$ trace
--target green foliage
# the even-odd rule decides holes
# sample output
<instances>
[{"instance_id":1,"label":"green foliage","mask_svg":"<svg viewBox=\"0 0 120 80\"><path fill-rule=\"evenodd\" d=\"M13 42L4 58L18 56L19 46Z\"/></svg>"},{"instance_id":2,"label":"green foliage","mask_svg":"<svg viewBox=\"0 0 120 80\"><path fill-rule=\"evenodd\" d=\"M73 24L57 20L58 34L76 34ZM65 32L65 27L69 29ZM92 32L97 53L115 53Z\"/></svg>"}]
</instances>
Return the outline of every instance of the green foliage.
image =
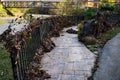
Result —
<instances>
[{"instance_id":1,"label":"green foliage","mask_svg":"<svg viewBox=\"0 0 120 80\"><path fill-rule=\"evenodd\" d=\"M115 5L111 3L102 3L98 6L101 7L105 7L109 8L114 9L114 7Z\"/></svg>"},{"instance_id":2,"label":"green foliage","mask_svg":"<svg viewBox=\"0 0 120 80\"><path fill-rule=\"evenodd\" d=\"M97 13L97 9L93 8L89 8L83 12L84 18L85 20L89 20L93 18L96 14Z\"/></svg>"},{"instance_id":3,"label":"green foliage","mask_svg":"<svg viewBox=\"0 0 120 80\"><path fill-rule=\"evenodd\" d=\"M29 15L27 15L33 13L33 9L31 8L29 9L24 13L23 17L26 19L28 19Z\"/></svg>"},{"instance_id":4,"label":"green foliage","mask_svg":"<svg viewBox=\"0 0 120 80\"><path fill-rule=\"evenodd\" d=\"M120 33L120 27L107 31L104 35L99 36L100 40L108 40L112 39L116 34L117 36L117 33Z\"/></svg>"},{"instance_id":5,"label":"green foliage","mask_svg":"<svg viewBox=\"0 0 120 80\"><path fill-rule=\"evenodd\" d=\"M104 7L109 8L114 10L112 11L116 11L115 12L119 11L119 5L114 3L107 3L110 2L114 2L114 0L107 0L105 1L101 1L99 5L99 7ZM106 10L105 9L105 11L106 11ZM109 11L109 10L108 9L108 11Z\"/></svg>"},{"instance_id":6,"label":"green foliage","mask_svg":"<svg viewBox=\"0 0 120 80\"><path fill-rule=\"evenodd\" d=\"M0 3L0 16L7 16L7 12Z\"/></svg>"},{"instance_id":7,"label":"green foliage","mask_svg":"<svg viewBox=\"0 0 120 80\"><path fill-rule=\"evenodd\" d=\"M107 41L113 38L113 37L115 37L118 33L120 33L120 27L116 28L115 29L109 30L107 32L102 35L98 37L98 39L95 44L95 43L92 41L92 43L94 43L94 44L91 44L91 42L89 44L87 43L87 45L86 45L88 49L90 49L91 51L95 51L97 49L97 47L103 47L107 40ZM87 40L88 41L88 39ZM90 41L90 40L89 40Z\"/></svg>"},{"instance_id":8,"label":"green foliage","mask_svg":"<svg viewBox=\"0 0 120 80\"><path fill-rule=\"evenodd\" d=\"M120 6L116 4L114 6L114 10L115 12L119 12L120 8Z\"/></svg>"},{"instance_id":9,"label":"green foliage","mask_svg":"<svg viewBox=\"0 0 120 80\"><path fill-rule=\"evenodd\" d=\"M0 44L0 80L13 80L12 70L10 56L9 58L10 54L3 48L2 44Z\"/></svg>"},{"instance_id":10,"label":"green foliage","mask_svg":"<svg viewBox=\"0 0 120 80\"><path fill-rule=\"evenodd\" d=\"M33 13L37 13L34 11L35 10L31 8L27 10L25 14L27 14L30 13L28 14Z\"/></svg>"},{"instance_id":11,"label":"green foliage","mask_svg":"<svg viewBox=\"0 0 120 80\"><path fill-rule=\"evenodd\" d=\"M115 2L115 0L99 0L104 3L107 2Z\"/></svg>"},{"instance_id":12,"label":"green foliage","mask_svg":"<svg viewBox=\"0 0 120 80\"><path fill-rule=\"evenodd\" d=\"M99 46L97 43L93 45L86 45L87 48L91 51L96 51L96 50Z\"/></svg>"},{"instance_id":13,"label":"green foliage","mask_svg":"<svg viewBox=\"0 0 120 80\"><path fill-rule=\"evenodd\" d=\"M78 36L80 36L83 30L84 24L83 20L79 25L78 23Z\"/></svg>"},{"instance_id":14,"label":"green foliage","mask_svg":"<svg viewBox=\"0 0 120 80\"><path fill-rule=\"evenodd\" d=\"M27 9L17 8L6 8L8 9L3 8L2 4L0 4L0 15L1 17L5 17L11 15L8 13L10 12L11 13L14 15L18 14L18 15L25 12L26 10ZM8 12L8 11L9 11L9 12Z\"/></svg>"}]
</instances>

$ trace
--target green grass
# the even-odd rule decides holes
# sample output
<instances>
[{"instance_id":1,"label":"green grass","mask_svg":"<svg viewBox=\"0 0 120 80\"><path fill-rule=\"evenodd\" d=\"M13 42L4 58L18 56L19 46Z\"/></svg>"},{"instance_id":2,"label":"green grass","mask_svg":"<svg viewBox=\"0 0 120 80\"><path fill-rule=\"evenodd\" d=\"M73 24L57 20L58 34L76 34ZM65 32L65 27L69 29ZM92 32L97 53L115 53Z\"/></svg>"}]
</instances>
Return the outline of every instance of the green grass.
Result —
<instances>
[{"instance_id":1,"label":"green grass","mask_svg":"<svg viewBox=\"0 0 120 80\"><path fill-rule=\"evenodd\" d=\"M89 50L94 51L99 47L101 47L101 48L105 45L107 41L112 39L114 37L119 33L120 33L120 27L118 27L116 28L112 30L113 29L106 31L108 32L103 33L100 37L99 35L97 42L93 45L89 45L87 44L86 46Z\"/></svg>"},{"instance_id":2,"label":"green grass","mask_svg":"<svg viewBox=\"0 0 120 80\"><path fill-rule=\"evenodd\" d=\"M9 55L9 54L0 44L0 80L13 80L13 76L12 78L13 75L11 65L11 61Z\"/></svg>"},{"instance_id":3,"label":"green grass","mask_svg":"<svg viewBox=\"0 0 120 80\"><path fill-rule=\"evenodd\" d=\"M3 8L2 4L0 4L0 17L3 17L10 16L10 13L9 14L8 11L9 9L9 13L10 11L13 15L19 15L20 16L24 14L22 13L26 13L24 12L28 9L26 8L22 9L24 8L7 8L7 9Z\"/></svg>"},{"instance_id":4,"label":"green grass","mask_svg":"<svg viewBox=\"0 0 120 80\"><path fill-rule=\"evenodd\" d=\"M0 20L0 25L6 23L2 20Z\"/></svg>"},{"instance_id":5,"label":"green grass","mask_svg":"<svg viewBox=\"0 0 120 80\"><path fill-rule=\"evenodd\" d=\"M114 37L119 33L120 33L120 27L117 27L117 28L109 30L101 35L101 37L100 35L98 41L95 45L95 46L102 47L106 44L107 41L112 39ZM96 46L96 44L97 44L97 45Z\"/></svg>"},{"instance_id":6,"label":"green grass","mask_svg":"<svg viewBox=\"0 0 120 80\"><path fill-rule=\"evenodd\" d=\"M113 37L119 33L120 33L120 27L119 27L117 28L116 28L112 30L107 31L107 32L100 36L99 37L101 41L104 40L109 40L113 38Z\"/></svg>"},{"instance_id":7,"label":"green grass","mask_svg":"<svg viewBox=\"0 0 120 80\"><path fill-rule=\"evenodd\" d=\"M6 16L7 16L7 12L0 3L0 15L1 17Z\"/></svg>"}]
</instances>

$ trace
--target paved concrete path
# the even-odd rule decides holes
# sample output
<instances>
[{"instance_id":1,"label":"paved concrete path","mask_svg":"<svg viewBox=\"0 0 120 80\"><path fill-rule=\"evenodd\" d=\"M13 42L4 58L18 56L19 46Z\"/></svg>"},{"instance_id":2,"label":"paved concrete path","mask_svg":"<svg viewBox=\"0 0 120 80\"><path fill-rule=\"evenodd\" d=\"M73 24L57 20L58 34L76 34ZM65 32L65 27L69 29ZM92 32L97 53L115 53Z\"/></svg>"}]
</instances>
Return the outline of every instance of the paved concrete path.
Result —
<instances>
[{"instance_id":1,"label":"paved concrete path","mask_svg":"<svg viewBox=\"0 0 120 80\"><path fill-rule=\"evenodd\" d=\"M65 32L68 28L66 28L61 32L61 36L58 38L53 38L51 39L55 42L56 46L51 52L45 54L43 58L42 59L42 64L44 69L48 71L47 72L51 75L51 79L49 80L87 80L87 78L91 75L91 71L94 65L95 57L95 55L86 48L83 44L79 42L77 38L77 34L69 34ZM71 27L74 29L77 29L77 27L75 26Z\"/></svg>"}]
</instances>

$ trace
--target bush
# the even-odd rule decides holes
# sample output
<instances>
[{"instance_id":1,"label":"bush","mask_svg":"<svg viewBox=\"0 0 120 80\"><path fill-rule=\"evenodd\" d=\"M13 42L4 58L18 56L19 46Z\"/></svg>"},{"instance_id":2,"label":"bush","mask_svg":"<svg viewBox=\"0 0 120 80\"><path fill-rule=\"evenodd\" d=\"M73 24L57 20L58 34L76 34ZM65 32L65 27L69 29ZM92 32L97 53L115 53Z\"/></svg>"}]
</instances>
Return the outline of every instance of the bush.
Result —
<instances>
[{"instance_id":1,"label":"bush","mask_svg":"<svg viewBox=\"0 0 120 80\"><path fill-rule=\"evenodd\" d=\"M99 7L100 7L100 11L114 11L115 12L119 11L119 5L118 4L110 3L101 3Z\"/></svg>"},{"instance_id":2,"label":"bush","mask_svg":"<svg viewBox=\"0 0 120 80\"><path fill-rule=\"evenodd\" d=\"M83 30L84 25L84 21L83 21L79 24L78 25L78 36L80 36Z\"/></svg>"},{"instance_id":3,"label":"bush","mask_svg":"<svg viewBox=\"0 0 120 80\"><path fill-rule=\"evenodd\" d=\"M27 19L29 18L29 15L28 14L34 13L33 8L32 10L31 8L27 10L23 15L24 18Z\"/></svg>"},{"instance_id":4,"label":"bush","mask_svg":"<svg viewBox=\"0 0 120 80\"><path fill-rule=\"evenodd\" d=\"M81 38L81 41L85 43L87 45L95 45L97 41L95 38L96 37L91 36L88 36Z\"/></svg>"},{"instance_id":5,"label":"bush","mask_svg":"<svg viewBox=\"0 0 120 80\"><path fill-rule=\"evenodd\" d=\"M93 18L96 14L97 13L97 9L93 8L89 8L83 12L84 19L87 20L93 19Z\"/></svg>"}]
</instances>

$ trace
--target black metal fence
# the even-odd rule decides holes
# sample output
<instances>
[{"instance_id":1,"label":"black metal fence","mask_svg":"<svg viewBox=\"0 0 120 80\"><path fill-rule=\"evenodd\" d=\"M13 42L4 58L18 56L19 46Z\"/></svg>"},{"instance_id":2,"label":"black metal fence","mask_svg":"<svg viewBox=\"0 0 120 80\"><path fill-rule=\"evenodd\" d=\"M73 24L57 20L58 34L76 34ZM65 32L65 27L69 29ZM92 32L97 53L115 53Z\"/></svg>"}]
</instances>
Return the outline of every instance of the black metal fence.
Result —
<instances>
[{"instance_id":1,"label":"black metal fence","mask_svg":"<svg viewBox=\"0 0 120 80\"><path fill-rule=\"evenodd\" d=\"M41 47L41 43L43 39L47 37L47 35L51 30L52 32L52 30L55 26L54 27L55 23L51 20L43 19L42 21L43 23L44 24L40 25L33 30L31 34L31 36L26 39L24 44L18 52L16 51L12 51L15 53L11 53L11 59L13 71L14 76L14 80L26 80L26 78L25 73L28 68L29 63L32 61L36 51L38 49ZM61 18L65 20L65 21L72 22L75 24L77 24L80 20L81 22L82 17L80 16L69 16ZM64 24L63 22L62 24Z\"/></svg>"}]
</instances>

